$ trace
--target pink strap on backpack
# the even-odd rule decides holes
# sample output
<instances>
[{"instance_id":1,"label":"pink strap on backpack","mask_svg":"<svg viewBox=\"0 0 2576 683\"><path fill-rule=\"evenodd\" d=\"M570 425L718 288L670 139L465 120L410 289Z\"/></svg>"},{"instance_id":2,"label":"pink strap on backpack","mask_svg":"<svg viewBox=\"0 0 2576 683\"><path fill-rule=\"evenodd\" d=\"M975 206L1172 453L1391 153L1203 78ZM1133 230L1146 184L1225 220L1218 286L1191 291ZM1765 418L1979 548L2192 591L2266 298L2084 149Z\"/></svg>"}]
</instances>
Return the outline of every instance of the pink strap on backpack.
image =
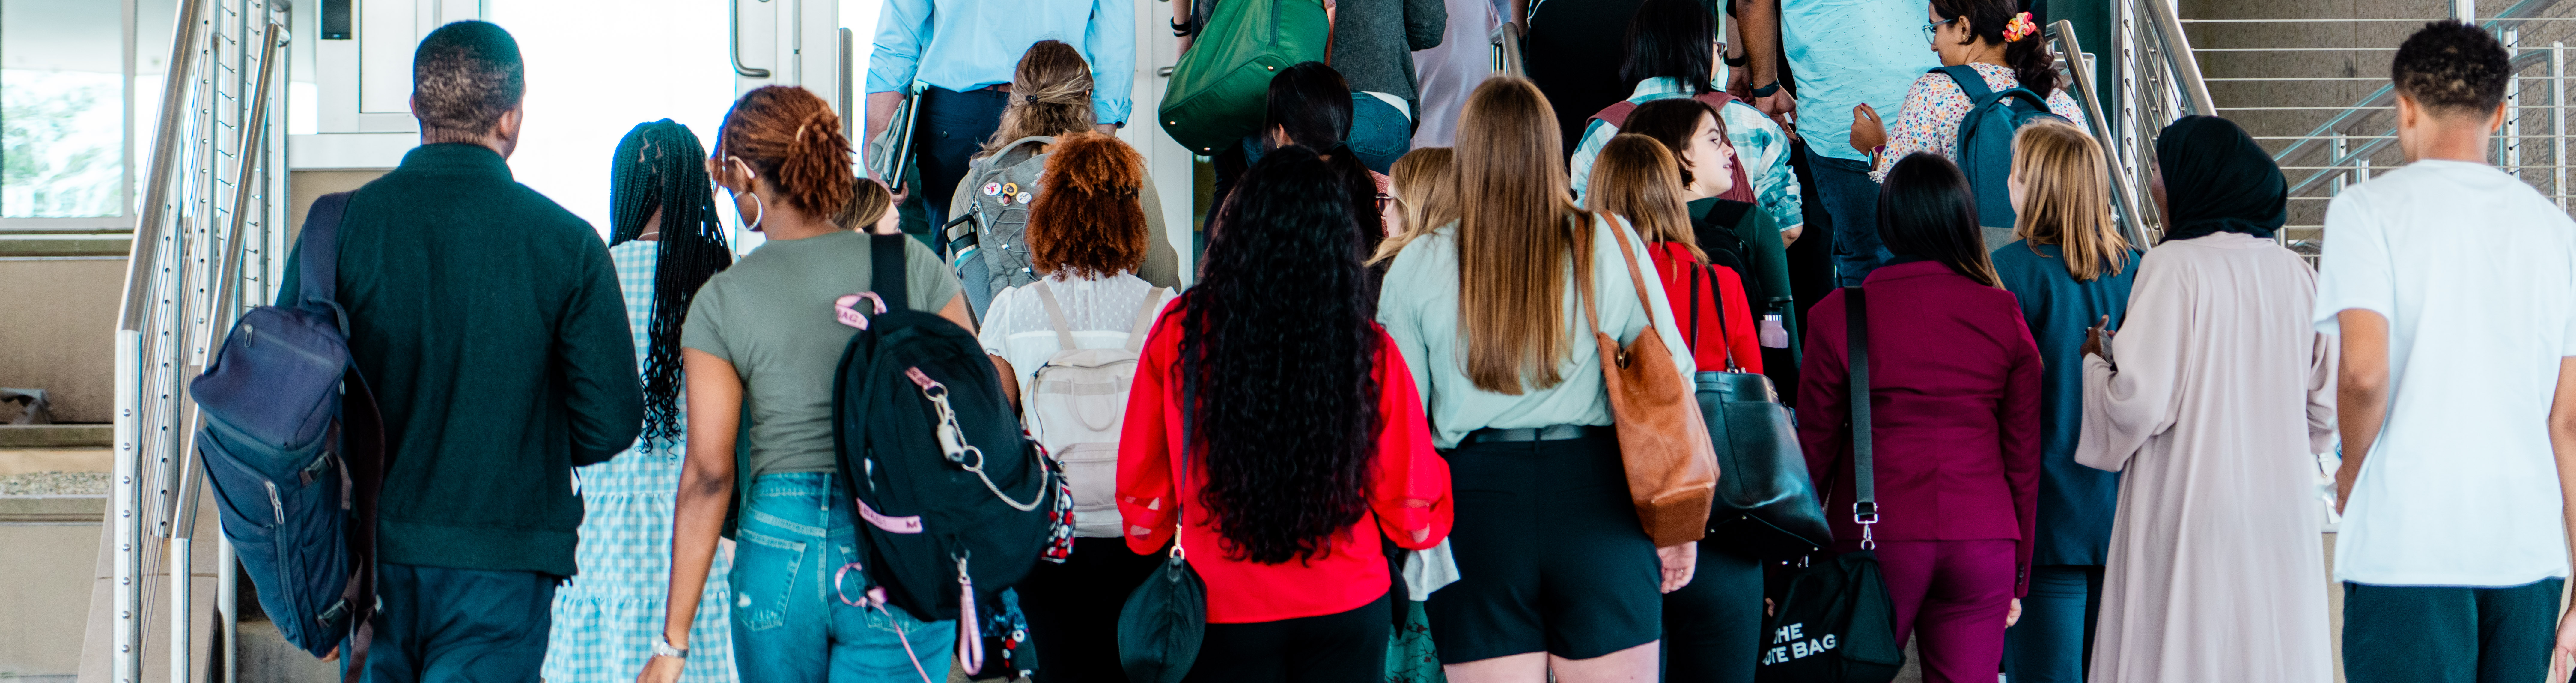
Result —
<instances>
[{"instance_id":1,"label":"pink strap on backpack","mask_svg":"<svg viewBox=\"0 0 2576 683\"><path fill-rule=\"evenodd\" d=\"M1733 185L1731 189L1719 195L1721 199L1755 204L1759 200L1752 187L1739 153L1738 163L1734 164L1732 172ZM1604 108L1590 118L1615 127L1624 128L1624 123L1639 105L1623 100ZM1727 93L1719 91L1697 95L1692 98L1708 104L1714 109L1722 112L1727 104L1738 101Z\"/></svg>"}]
</instances>

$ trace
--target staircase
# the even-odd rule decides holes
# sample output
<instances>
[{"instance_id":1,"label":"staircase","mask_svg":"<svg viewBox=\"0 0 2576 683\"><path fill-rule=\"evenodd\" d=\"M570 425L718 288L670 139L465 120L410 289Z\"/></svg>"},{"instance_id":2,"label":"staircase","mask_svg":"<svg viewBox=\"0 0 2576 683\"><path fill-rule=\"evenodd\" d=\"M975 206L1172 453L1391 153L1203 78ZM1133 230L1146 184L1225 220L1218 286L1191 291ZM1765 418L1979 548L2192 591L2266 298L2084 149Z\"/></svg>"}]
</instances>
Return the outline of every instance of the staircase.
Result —
<instances>
[{"instance_id":1,"label":"staircase","mask_svg":"<svg viewBox=\"0 0 2576 683\"><path fill-rule=\"evenodd\" d=\"M112 468L98 577L79 679L84 683L239 680L231 645L237 642L232 551L214 527L190 442L198 417L183 390L246 304L270 299L287 243L283 69L288 7L282 0L182 0L142 199L143 215L134 232L115 338L116 365Z\"/></svg>"}]
</instances>

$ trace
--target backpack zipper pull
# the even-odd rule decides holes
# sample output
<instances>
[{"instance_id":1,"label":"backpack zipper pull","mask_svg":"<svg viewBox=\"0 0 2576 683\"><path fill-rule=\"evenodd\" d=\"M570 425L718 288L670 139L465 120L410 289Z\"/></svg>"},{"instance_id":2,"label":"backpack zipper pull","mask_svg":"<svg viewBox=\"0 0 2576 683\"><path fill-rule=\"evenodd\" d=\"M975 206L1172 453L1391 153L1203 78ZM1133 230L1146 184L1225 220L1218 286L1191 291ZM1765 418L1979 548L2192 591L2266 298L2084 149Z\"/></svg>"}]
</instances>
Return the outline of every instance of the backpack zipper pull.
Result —
<instances>
[{"instance_id":1,"label":"backpack zipper pull","mask_svg":"<svg viewBox=\"0 0 2576 683\"><path fill-rule=\"evenodd\" d=\"M282 501L278 488L274 482L269 480L263 480L266 492L272 504L277 523L281 525L285 522Z\"/></svg>"}]
</instances>

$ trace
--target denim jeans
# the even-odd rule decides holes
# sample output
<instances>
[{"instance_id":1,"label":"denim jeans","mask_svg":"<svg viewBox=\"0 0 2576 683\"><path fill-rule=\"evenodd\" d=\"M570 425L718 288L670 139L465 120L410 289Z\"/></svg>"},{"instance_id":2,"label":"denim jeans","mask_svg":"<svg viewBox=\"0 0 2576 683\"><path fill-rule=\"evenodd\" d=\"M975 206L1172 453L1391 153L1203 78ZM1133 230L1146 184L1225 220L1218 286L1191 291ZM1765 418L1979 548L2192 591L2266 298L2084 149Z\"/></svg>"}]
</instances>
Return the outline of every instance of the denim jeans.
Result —
<instances>
[{"instance_id":1,"label":"denim jeans","mask_svg":"<svg viewBox=\"0 0 2576 683\"><path fill-rule=\"evenodd\" d=\"M1807 159L1833 228L1833 257L1837 286L1860 286L1870 271L1892 258L1877 234L1877 203L1880 185L1870 179L1866 162L1829 157L1806 150Z\"/></svg>"},{"instance_id":2,"label":"denim jeans","mask_svg":"<svg viewBox=\"0 0 2576 683\"><path fill-rule=\"evenodd\" d=\"M756 478L742 512L731 581L735 595L733 632L738 671L744 681L859 683L945 680L956 639L955 621L921 622L896 606L860 607L849 603L863 600L868 581L862 572L840 570L859 561L857 531L836 473L771 473Z\"/></svg>"},{"instance_id":3,"label":"denim jeans","mask_svg":"<svg viewBox=\"0 0 2576 683\"><path fill-rule=\"evenodd\" d=\"M2006 631L2005 663L2012 683L2079 683L2086 678L2104 571L2103 566L2039 565L2031 568L2028 593L2022 600L2024 610L2019 622Z\"/></svg>"}]
</instances>

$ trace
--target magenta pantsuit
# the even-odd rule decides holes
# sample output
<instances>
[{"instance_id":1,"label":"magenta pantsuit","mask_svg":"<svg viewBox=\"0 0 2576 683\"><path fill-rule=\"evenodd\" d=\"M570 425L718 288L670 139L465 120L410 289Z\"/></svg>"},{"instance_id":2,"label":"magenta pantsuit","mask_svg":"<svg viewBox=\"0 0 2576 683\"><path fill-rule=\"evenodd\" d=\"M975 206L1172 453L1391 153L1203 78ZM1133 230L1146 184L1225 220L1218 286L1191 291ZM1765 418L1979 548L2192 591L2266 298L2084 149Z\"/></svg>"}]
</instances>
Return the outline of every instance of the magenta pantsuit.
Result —
<instances>
[{"instance_id":1,"label":"magenta pantsuit","mask_svg":"<svg viewBox=\"0 0 2576 683\"><path fill-rule=\"evenodd\" d=\"M1905 262L1882 267L1867 277L1876 496L1882 520L1871 530L1899 620L1897 638L1916 635L1926 681L1993 681L2000 663L2008 602L2027 590L2040 472L2040 357L2013 294L1969 280L1937 262ZM1841 550L1857 550L1860 532L1851 515L1853 496L1844 295L1837 290L1813 307L1799 391L1799 436Z\"/></svg>"}]
</instances>

